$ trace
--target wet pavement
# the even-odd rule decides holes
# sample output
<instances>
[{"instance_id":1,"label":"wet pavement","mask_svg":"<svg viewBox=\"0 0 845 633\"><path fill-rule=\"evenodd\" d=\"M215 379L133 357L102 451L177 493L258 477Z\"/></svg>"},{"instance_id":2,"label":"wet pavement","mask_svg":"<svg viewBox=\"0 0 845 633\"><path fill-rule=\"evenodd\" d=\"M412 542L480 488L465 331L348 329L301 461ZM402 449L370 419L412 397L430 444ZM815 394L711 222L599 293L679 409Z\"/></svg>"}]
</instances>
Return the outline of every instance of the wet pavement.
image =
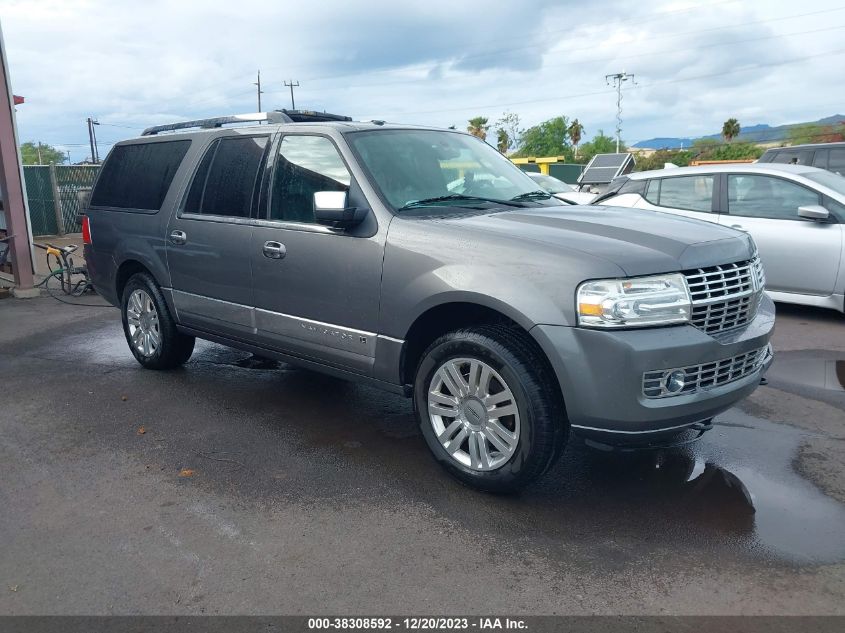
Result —
<instances>
[{"instance_id":1,"label":"wet pavement","mask_svg":"<svg viewBox=\"0 0 845 633\"><path fill-rule=\"evenodd\" d=\"M62 306L47 299L0 302L0 364L3 404L0 413L0 552L0 613L683 613L845 613L845 318L833 312L786 306L780 307L771 380L744 403L717 418L715 428L693 445L671 450L605 453L573 441L552 472L518 496L491 496L466 489L442 472L428 454L406 399L201 341L189 363L180 371L152 372L141 369L127 351L116 310Z\"/></svg>"}]
</instances>

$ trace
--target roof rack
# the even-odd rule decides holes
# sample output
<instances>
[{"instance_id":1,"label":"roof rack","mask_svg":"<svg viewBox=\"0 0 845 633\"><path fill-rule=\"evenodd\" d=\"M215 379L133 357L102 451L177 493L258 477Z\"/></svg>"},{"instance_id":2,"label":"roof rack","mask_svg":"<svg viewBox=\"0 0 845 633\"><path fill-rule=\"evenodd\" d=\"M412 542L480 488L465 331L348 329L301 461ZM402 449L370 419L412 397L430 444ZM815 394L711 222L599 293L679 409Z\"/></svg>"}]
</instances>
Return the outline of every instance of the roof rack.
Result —
<instances>
[{"instance_id":1,"label":"roof rack","mask_svg":"<svg viewBox=\"0 0 845 633\"><path fill-rule=\"evenodd\" d=\"M232 115L187 121L149 127L142 132L142 136L155 135L162 132L196 128L212 129L221 127L228 124L254 122L266 122L270 124L308 122L352 121L351 117L323 112L318 112L306 110L292 110L283 109L272 111Z\"/></svg>"}]
</instances>

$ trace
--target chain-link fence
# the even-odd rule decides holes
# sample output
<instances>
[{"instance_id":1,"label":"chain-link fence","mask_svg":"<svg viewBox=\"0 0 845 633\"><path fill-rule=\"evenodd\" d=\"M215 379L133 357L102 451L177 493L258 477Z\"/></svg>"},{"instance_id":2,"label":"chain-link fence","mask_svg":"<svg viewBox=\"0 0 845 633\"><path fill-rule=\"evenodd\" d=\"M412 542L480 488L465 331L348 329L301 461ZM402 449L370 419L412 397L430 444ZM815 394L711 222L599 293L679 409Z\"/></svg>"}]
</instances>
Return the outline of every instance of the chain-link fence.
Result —
<instances>
[{"instance_id":1,"label":"chain-link fence","mask_svg":"<svg viewBox=\"0 0 845 633\"><path fill-rule=\"evenodd\" d=\"M31 219L33 235L49 235L80 232L81 228L78 216L79 206L77 192L81 189L91 188L99 170L100 165L52 165L50 166L24 166L24 174Z\"/></svg>"},{"instance_id":2,"label":"chain-link fence","mask_svg":"<svg viewBox=\"0 0 845 633\"><path fill-rule=\"evenodd\" d=\"M51 235L59 233L59 229L56 216L54 198L51 181L49 166L24 166L24 176L33 235Z\"/></svg>"}]
</instances>

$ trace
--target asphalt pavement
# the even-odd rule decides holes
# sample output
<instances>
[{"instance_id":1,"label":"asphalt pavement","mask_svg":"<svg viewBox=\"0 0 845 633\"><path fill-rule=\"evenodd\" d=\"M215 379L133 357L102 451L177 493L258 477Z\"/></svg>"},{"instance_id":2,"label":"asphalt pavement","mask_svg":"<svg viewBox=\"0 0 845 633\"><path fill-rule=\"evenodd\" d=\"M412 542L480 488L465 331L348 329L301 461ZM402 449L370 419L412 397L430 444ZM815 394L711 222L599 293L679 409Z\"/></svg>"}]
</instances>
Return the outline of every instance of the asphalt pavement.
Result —
<instances>
[{"instance_id":1,"label":"asphalt pavement","mask_svg":"<svg viewBox=\"0 0 845 633\"><path fill-rule=\"evenodd\" d=\"M429 456L406 399L200 341L187 366L171 372L144 371L129 354L114 308L68 306L47 298L0 302L0 614L486 614L845 614L845 316L828 311L780 305L770 381L743 404L718 417L716 427L690 448L607 454L573 440L555 469L518 496L494 496L467 489L446 475Z\"/></svg>"}]
</instances>

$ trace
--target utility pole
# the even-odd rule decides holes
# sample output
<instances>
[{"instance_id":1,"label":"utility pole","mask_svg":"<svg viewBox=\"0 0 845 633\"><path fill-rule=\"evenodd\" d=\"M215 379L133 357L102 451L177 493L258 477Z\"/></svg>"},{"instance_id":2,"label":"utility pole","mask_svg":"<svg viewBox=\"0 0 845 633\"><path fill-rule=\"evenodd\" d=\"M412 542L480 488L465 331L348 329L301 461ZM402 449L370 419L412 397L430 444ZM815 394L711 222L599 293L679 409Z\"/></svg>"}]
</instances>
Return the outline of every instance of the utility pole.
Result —
<instances>
[{"instance_id":1,"label":"utility pole","mask_svg":"<svg viewBox=\"0 0 845 633\"><path fill-rule=\"evenodd\" d=\"M68 150L66 150L68 165L72 165L71 160L70 151Z\"/></svg>"},{"instance_id":2,"label":"utility pole","mask_svg":"<svg viewBox=\"0 0 845 633\"><path fill-rule=\"evenodd\" d=\"M284 81L284 85L287 87L290 87L291 97L291 106L295 111L294 91L294 87L298 87L300 85L298 81L299 80L295 81L291 79L290 81Z\"/></svg>"},{"instance_id":3,"label":"utility pole","mask_svg":"<svg viewBox=\"0 0 845 633\"><path fill-rule=\"evenodd\" d=\"M257 96L258 112L262 112L261 96L263 93L261 87L260 70L258 70L257 75L257 80L254 84L257 88Z\"/></svg>"},{"instance_id":4,"label":"utility pole","mask_svg":"<svg viewBox=\"0 0 845 633\"><path fill-rule=\"evenodd\" d=\"M97 164L99 163L97 151L97 147L95 130L94 126L100 124L94 119L90 117L87 120L92 163Z\"/></svg>"},{"instance_id":5,"label":"utility pole","mask_svg":"<svg viewBox=\"0 0 845 633\"><path fill-rule=\"evenodd\" d=\"M39 140L37 148L38 161L38 164L41 165L43 164L42 157L41 148L42 144Z\"/></svg>"},{"instance_id":6,"label":"utility pole","mask_svg":"<svg viewBox=\"0 0 845 633\"><path fill-rule=\"evenodd\" d=\"M619 153L621 140L622 118L622 84L626 81L630 80L636 85L634 79L635 75L626 73L624 70L620 73L609 74L605 76L607 85L612 85L616 88L617 94L617 112L616 135L616 153Z\"/></svg>"}]
</instances>

